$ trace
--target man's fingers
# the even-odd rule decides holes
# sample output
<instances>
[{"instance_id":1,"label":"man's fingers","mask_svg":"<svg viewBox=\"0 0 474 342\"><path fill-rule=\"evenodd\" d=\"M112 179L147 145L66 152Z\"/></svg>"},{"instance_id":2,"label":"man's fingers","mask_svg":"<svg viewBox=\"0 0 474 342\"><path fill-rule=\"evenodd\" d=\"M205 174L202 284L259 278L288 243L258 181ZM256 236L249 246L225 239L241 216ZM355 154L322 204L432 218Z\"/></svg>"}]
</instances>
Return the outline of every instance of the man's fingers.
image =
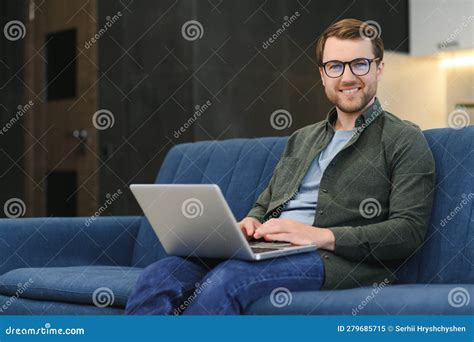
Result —
<instances>
[{"instance_id":1,"label":"man's fingers","mask_svg":"<svg viewBox=\"0 0 474 342\"><path fill-rule=\"evenodd\" d=\"M286 233L287 232L285 228L279 225L275 224L268 224L266 223L257 228L255 231L254 237L256 238L260 238L265 235L268 234Z\"/></svg>"},{"instance_id":2,"label":"man's fingers","mask_svg":"<svg viewBox=\"0 0 474 342\"><path fill-rule=\"evenodd\" d=\"M246 234L248 236L252 236L254 234L255 230L252 226L247 224L242 227L241 228L244 234Z\"/></svg>"},{"instance_id":3,"label":"man's fingers","mask_svg":"<svg viewBox=\"0 0 474 342\"><path fill-rule=\"evenodd\" d=\"M276 233L274 234L266 234L264 235L264 239L268 241L277 241L292 242L290 234L284 233Z\"/></svg>"}]
</instances>

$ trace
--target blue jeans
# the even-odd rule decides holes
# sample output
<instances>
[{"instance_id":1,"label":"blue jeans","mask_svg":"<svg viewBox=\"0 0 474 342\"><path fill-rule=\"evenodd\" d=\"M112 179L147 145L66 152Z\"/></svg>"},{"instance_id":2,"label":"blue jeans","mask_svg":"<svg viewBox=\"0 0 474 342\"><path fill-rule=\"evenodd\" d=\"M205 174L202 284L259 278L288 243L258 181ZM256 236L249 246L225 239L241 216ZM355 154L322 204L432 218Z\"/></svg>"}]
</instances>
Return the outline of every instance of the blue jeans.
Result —
<instances>
[{"instance_id":1,"label":"blue jeans","mask_svg":"<svg viewBox=\"0 0 474 342\"><path fill-rule=\"evenodd\" d=\"M309 252L260 261L224 260L192 258L185 258L173 256L162 259L147 267L140 276L126 306L125 314L148 315L176 315L180 314L191 315L234 315L243 313L250 304L261 297L269 295L271 303L276 307L287 305L291 305L292 292L320 290L324 279L324 268L318 252Z\"/></svg>"}]
</instances>

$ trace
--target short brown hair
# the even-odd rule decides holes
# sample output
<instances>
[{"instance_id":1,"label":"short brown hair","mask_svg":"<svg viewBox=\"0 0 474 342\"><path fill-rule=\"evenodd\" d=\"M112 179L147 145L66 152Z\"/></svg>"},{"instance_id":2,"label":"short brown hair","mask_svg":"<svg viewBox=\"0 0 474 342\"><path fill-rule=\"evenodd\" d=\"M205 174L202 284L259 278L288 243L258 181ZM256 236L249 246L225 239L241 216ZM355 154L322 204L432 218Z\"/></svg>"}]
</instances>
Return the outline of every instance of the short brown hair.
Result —
<instances>
[{"instance_id":1,"label":"short brown hair","mask_svg":"<svg viewBox=\"0 0 474 342\"><path fill-rule=\"evenodd\" d=\"M319 66L322 66L323 53L326 40L330 37L335 37L341 39L348 39L352 40L363 39L371 39L373 51L375 58L379 58L378 63L383 59L384 49L383 42L380 36L381 30L377 23L372 21L368 22L363 22L357 19L343 19L331 25L322 33L317 42L316 47L316 60Z\"/></svg>"}]
</instances>

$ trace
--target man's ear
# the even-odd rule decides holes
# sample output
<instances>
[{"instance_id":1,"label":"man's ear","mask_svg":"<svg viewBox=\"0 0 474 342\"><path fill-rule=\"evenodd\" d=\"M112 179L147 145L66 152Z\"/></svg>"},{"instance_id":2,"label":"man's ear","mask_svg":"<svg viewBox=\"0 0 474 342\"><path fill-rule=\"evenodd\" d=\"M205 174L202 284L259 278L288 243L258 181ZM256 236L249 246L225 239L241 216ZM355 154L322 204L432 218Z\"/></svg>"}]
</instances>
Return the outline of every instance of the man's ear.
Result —
<instances>
[{"instance_id":1,"label":"man's ear","mask_svg":"<svg viewBox=\"0 0 474 342\"><path fill-rule=\"evenodd\" d=\"M383 73L384 69L384 61L382 60L377 66L377 81L380 81L382 78Z\"/></svg>"},{"instance_id":2,"label":"man's ear","mask_svg":"<svg viewBox=\"0 0 474 342\"><path fill-rule=\"evenodd\" d=\"M324 72L322 67L317 68L319 69L320 75L322 82L324 88L325 85Z\"/></svg>"}]
</instances>

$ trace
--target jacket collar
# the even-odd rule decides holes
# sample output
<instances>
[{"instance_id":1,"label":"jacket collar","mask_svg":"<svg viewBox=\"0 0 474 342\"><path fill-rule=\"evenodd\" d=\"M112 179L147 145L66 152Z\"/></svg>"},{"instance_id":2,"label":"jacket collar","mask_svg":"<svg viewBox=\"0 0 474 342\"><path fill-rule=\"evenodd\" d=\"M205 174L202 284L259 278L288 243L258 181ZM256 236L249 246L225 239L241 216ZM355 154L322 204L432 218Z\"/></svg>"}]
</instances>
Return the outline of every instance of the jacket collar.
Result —
<instances>
[{"instance_id":1,"label":"jacket collar","mask_svg":"<svg viewBox=\"0 0 474 342\"><path fill-rule=\"evenodd\" d=\"M361 131L365 128L381 114L383 113L383 109L377 97L375 97L374 103L370 106L363 112L358 117L355 122L355 127L357 131ZM325 125L326 131L330 126L334 131L337 118L337 112L336 107L333 107L328 114L325 120Z\"/></svg>"}]
</instances>

